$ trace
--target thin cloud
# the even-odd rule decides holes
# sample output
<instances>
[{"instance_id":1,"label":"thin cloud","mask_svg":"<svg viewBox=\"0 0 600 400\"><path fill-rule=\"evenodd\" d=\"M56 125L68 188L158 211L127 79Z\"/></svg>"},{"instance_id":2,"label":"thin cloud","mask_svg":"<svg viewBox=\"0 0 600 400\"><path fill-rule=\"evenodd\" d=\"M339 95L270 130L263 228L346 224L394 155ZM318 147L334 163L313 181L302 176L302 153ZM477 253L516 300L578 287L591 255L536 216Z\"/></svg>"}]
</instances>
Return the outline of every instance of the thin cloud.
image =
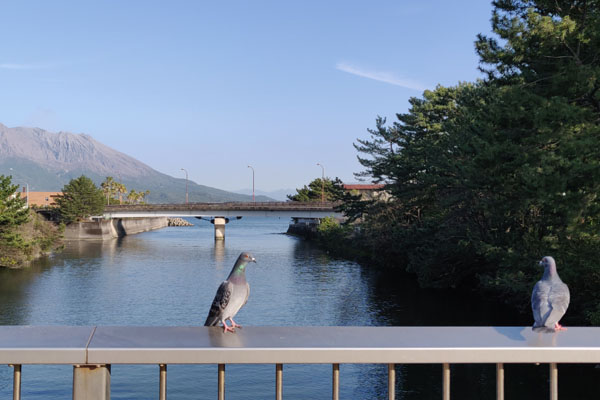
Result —
<instances>
[{"instance_id":1,"label":"thin cloud","mask_svg":"<svg viewBox=\"0 0 600 400\"><path fill-rule=\"evenodd\" d=\"M425 90L425 86L417 82L412 80L399 78L392 73L380 71L372 71L341 62L336 64L336 69L347 73L366 78L402 87L414 90L421 91Z\"/></svg>"},{"instance_id":2,"label":"thin cloud","mask_svg":"<svg viewBox=\"0 0 600 400\"><path fill-rule=\"evenodd\" d=\"M44 69L51 68L52 66L48 64L29 64L7 63L0 63L0 69L11 70L29 70Z\"/></svg>"}]
</instances>

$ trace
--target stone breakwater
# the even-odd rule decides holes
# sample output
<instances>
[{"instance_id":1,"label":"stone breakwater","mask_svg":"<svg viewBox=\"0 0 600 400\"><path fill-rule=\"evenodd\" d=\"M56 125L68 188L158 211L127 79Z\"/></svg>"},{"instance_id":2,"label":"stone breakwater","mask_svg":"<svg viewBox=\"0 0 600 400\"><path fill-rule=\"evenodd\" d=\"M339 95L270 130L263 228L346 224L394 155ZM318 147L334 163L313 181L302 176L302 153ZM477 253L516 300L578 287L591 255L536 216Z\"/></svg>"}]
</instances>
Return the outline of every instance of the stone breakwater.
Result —
<instances>
[{"instance_id":1,"label":"stone breakwater","mask_svg":"<svg viewBox=\"0 0 600 400\"><path fill-rule=\"evenodd\" d=\"M181 227L181 226L185 227L189 226L193 226L195 225L182 218L177 218L179 217L175 218L168 218L168 226L176 226Z\"/></svg>"}]
</instances>

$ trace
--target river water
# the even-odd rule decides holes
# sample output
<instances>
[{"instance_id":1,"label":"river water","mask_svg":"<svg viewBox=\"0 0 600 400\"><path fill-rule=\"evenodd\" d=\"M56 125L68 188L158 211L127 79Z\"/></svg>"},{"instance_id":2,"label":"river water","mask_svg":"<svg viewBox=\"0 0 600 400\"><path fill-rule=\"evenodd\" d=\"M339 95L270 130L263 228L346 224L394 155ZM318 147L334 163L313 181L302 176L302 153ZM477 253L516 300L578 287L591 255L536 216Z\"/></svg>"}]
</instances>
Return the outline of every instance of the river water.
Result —
<instances>
[{"instance_id":1,"label":"river water","mask_svg":"<svg viewBox=\"0 0 600 400\"><path fill-rule=\"evenodd\" d=\"M334 258L307 242L284 234L289 221L284 218L245 218L228 223L225 242L213 241L213 227L206 221L192 220L194 227L173 227L103 242L74 242L67 245L64 251L22 270L0 270L0 325L87 325L195 326L203 324L217 287L227 275L240 252L249 250L258 260L246 269L252 295L235 320L243 325L301 326L480 325L521 325L531 323L528 319L473 295L419 289L409 278L374 272L356 263ZM170 365L168 372L168 399L216 399L217 367L213 365ZM24 365L22 382L24 400L70 399L71 395L72 366L34 366ZM331 365L284 365L284 399L331 399ZM274 397L274 365L229 365L227 369L227 399L265 399ZM383 365L340 365L341 399L387 399L387 367ZM157 399L158 366L112 366L112 399ZM433 365L397 365L397 399L441 399L441 366ZM452 396L459 399L495 398L495 367L490 365L452 365ZM506 398L529 399L548 398L548 368L544 365L507 365L506 370ZM600 392L600 370L590 366L561 366L559 370L559 388L562 399L597 398ZM12 369L0 365L0 399L10 399L12 391Z\"/></svg>"}]
</instances>

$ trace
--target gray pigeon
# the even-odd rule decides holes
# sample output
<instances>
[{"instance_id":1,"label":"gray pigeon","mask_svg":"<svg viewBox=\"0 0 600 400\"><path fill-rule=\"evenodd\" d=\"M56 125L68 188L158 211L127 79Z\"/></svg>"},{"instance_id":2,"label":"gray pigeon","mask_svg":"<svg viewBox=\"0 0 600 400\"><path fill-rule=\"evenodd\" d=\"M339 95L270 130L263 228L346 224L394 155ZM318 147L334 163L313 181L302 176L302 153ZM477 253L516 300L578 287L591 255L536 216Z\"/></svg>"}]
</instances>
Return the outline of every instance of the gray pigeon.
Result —
<instances>
[{"instance_id":1,"label":"gray pigeon","mask_svg":"<svg viewBox=\"0 0 600 400\"><path fill-rule=\"evenodd\" d=\"M245 252L240 254L231 272L226 280L222 282L218 289L205 322L204 326L216 326L220 322L223 324L224 332L230 331L234 333L234 328L242 326L235 323L233 318L241 308L246 304L250 291L248 282L246 281L245 268L249 262L256 262L256 259L250 254ZM225 323L228 318L231 322L231 328Z\"/></svg>"},{"instance_id":2,"label":"gray pigeon","mask_svg":"<svg viewBox=\"0 0 600 400\"><path fill-rule=\"evenodd\" d=\"M566 284L562 282L557 272L555 260L551 256L546 256L538 263L545 268L542 279L536 283L533 289L531 300L532 309L534 318L534 324L532 329L536 331L544 331L551 332L568 329L559 324L560 320L566 312L570 301L570 295L569 290Z\"/></svg>"}]
</instances>

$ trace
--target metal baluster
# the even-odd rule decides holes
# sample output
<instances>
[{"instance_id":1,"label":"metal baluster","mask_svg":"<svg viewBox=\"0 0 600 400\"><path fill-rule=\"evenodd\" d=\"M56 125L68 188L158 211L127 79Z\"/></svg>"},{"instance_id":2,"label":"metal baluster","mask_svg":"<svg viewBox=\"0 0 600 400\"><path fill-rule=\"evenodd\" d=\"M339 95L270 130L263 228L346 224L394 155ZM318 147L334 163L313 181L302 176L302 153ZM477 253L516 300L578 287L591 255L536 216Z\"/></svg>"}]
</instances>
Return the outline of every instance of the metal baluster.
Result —
<instances>
[{"instance_id":1,"label":"metal baluster","mask_svg":"<svg viewBox=\"0 0 600 400\"><path fill-rule=\"evenodd\" d=\"M332 379L332 399L335 400L339 400L339 364L333 364Z\"/></svg>"},{"instance_id":2,"label":"metal baluster","mask_svg":"<svg viewBox=\"0 0 600 400\"><path fill-rule=\"evenodd\" d=\"M282 382L283 370L283 365L281 364L276 364L276 400L282 400L283 398Z\"/></svg>"},{"instance_id":3,"label":"metal baluster","mask_svg":"<svg viewBox=\"0 0 600 400\"><path fill-rule=\"evenodd\" d=\"M20 400L21 398L21 365L10 365L14 368L13 377L13 400Z\"/></svg>"},{"instance_id":4,"label":"metal baluster","mask_svg":"<svg viewBox=\"0 0 600 400\"><path fill-rule=\"evenodd\" d=\"M443 400L450 400L450 367L448 363L444 363L443 366Z\"/></svg>"},{"instance_id":5,"label":"metal baluster","mask_svg":"<svg viewBox=\"0 0 600 400\"><path fill-rule=\"evenodd\" d=\"M218 364L218 400L225 400L225 364Z\"/></svg>"},{"instance_id":6,"label":"metal baluster","mask_svg":"<svg viewBox=\"0 0 600 400\"><path fill-rule=\"evenodd\" d=\"M159 400L166 400L167 398L166 385L167 387L167 365L163 364L159 364Z\"/></svg>"},{"instance_id":7,"label":"metal baluster","mask_svg":"<svg viewBox=\"0 0 600 400\"><path fill-rule=\"evenodd\" d=\"M504 400L504 367L502 363L497 363L496 366L496 386L497 400Z\"/></svg>"},{"instance_id":8,"label":"metal baluster","mask_svg":"<svg viewBox=\"0 0 600 400\"><path fill-rule=\"evenodd\" d=\"M388 396L389 400L394 400L395 398L395 383L396 379L395 368L395 364L388 364Z\"/></svg>"},{"instance_id":9,"label":"metal baluster","mask_svg":"<svg viewBox=\"0 0 600 400\"><path fill-rule=\"evenodd\" d=\"M558 375L557 364L555 363L550 363L550 399L553 400L558 400Z\"/></svg>"}]
</instances>

